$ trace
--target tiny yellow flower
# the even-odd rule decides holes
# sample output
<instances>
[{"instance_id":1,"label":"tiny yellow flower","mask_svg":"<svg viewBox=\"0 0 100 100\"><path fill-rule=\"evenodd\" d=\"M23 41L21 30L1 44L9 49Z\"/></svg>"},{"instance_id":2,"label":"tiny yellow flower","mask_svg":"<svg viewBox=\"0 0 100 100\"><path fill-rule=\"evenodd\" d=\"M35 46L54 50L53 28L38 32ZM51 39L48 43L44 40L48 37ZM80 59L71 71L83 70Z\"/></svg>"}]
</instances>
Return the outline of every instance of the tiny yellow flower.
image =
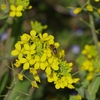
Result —
<instances>
[{"instance_id":1,"label":"tiny yellow flower","mask_svg":"<svg viewBox=\"0 0 100 100\"><path fill-rule=\"evenodd\" d=\"M1 10L5 10L6 9L6 5L4 4L1 5Z\"/></svg>"},{"instance_id":2,"label":"tiny yellow flower","mask_svg":"<svg viewBox=\"0 0 100 100\"><path fill-rule=\"evenodd\" d=\"M14 64L17 68L21 66L21 65L20 61L16 59L16 62Z\"/></svg>"},{"instance_id":3,"label":"tiny yellow flower","mask_svg":"<svg viewBox=\"0 0 100 100\"><path fill-rule=\"evenodd\" d=\"M97 9L99 10L97 10L100 15L100 8Z\"/></svg>"},{"instance_id":4,"label":"tiny yellow flower","mask_svg":"<svg viewBox=\"0 0 100 100\"><path fill-rule=\"evenodd\" d=\"M54 72L49 75L47 75L47 79L49 83L50 82L57 81L58 77L57 78L57 73Z\"/></svg>"},{"instance_id":5,"label":"tiny yellow flower","mask_svg":"<svg viewBox=\"0 0 100 100\"><path fill-rule=\"evenodd\" d=\"M40 82L41 82L40 79L40 78L37 74L33 76L35 80L35 81Z\"/></svg>"},{"instance_id":6,"label":"tiny yellow flower","mask_svg":"<svg viewBox=\"0 0 100 100\"><path fill-rule=\"evenodd\" d=\"M22 45L23 44L28 42L30 38L30 35L29 35L25 33L21 36L20 35L21 41Z\"/></svg>"},{"instance_id":7,"label":"tiny yellow flower","mask_svg":"<svg viewBox=\"0 0 100 100\"><path fill-rule=\"evenodd\" d=\"M54 45L57 49L60 45L58 42L55 42Z\"/></svg>"},{"instance_id":8,"label":"tiny yellow flower","mask_svg":"<svg viewBox=\"0 0 100 100\"><path fill-rule=\"evenodd\" d=\"M15 5L11 5L10 8L11 12L8 14L12 17L16 17L15 16L19 17L22 16L22 12L21 11L23 10L23 6L22 5L18 5L17 8Z\"/></svg>"},{"instance_id":9,"label":"tiny yellow flower","mask_svg":"<svg viewBox=\"0 0 100 100\"><path fill-rule=\"evenodd\" d=\"M18 75L18 79L22 81L23 79L23 74L19 73Z\"/></svg>"},{"instance_id":10,"label":"tiny yellow flower","mask_svg":"<svg viewBox=\"0 0 100 100\"><path fill-rule=\"evenodd\" d=\"M18 54L18 58L21 58L23 54L23 50L25 49L21 48L21 44L20 43L16 43L15 46L15 50L12 50L11 55L13 56L17 56Z\"/></svg>"},{"instance_id":11,"label":"tiny yellow flower","mask_svg":"<svg viewBox=\"0 0 100 100\"><path fill-rule=\"evenodd\" d=\"M82 100L82 96L79 94L77 94L77 96L78 100Z\"/></svg>"},{"instance_id":12,"label":"tiny yellow flower","mask_svg":"<svg viewBox=\"0 0 100 100\"><path fill-rule=\"evenodd\" d=\"M76 14L80 13L81 11L81 9L82 8L78 7L74 9L73 13Z\"/></svg>"},{"instance_id":13,"label":"tiny yellow flower","mask_svg":"<svg viewBox=\"0 0 100 100\"><path fill-rule=\"evenodd\" d=\"M32 8L31 4L28 8L28 9L32 9Z\"/></svg>"},{"instance_id":14,"label":"tiny yellow flower","mask_svg":"<svg viewBox=\"0 0 100 100\"><path fill-rule=\"evenodd\" d=\"M100 0L94 0L95 2L99 2Z\"/></svg>"},{"instance_id":15,"label":"tiny yellow flower","mask_svg":"<svg viewBox=\"0 0 100 100\"><path fill-rule=\"evenodd\" d=\"M91 5L87 5L86 8L88 11L92 12L93 11L93 7Z\"/></svg>"},{"instance_id":16,"label":"tiny yellow flower","mask_svg":"<svg viewBox=\"0 0 100 100\"><path fill-rule=\"evenodd\" d=\"M38 83L37 85L36 81L32 81L31 83L32 87L34 87L38 88Z\"/></svg>"},{"instance_id":17,"label":"tiny yellow flower","mask_svg":"<svg viewBox=\"0 0 100 100\"><path fill-rule=\"evenodd\" d=\"M37 74L37 70L34 68L30 68L30 73L33 73L31 74L36 75Z\"/></svg>"},{"instance_id":18,"label":"tiny yellow flower","mask_svg":"<svg viewBox=\"0 0 100 100\"><path fill-rule=\"evenodd\" d=\"M90 74L89 72L86 78L89 82L90 81L94 78L94 73L92 71Z\"/></svg>"},{"instance_id":19,"label":"tiny yellow flower","mask_svg":"<svg viewBox=\"0 0 100 100\"><path fill-rule=\"evenodd\" d=\"M69 63L68 63L70 67L74 64L71 62Z\"/></svg>"}]
</instances>

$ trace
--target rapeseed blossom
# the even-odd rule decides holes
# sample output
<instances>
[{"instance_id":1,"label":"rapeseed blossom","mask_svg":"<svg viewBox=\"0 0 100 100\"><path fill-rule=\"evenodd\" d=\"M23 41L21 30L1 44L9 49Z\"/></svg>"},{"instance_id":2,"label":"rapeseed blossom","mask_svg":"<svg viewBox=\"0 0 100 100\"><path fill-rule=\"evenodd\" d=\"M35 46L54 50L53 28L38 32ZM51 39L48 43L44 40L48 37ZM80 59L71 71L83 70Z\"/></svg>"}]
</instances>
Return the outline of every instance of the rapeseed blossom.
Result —
<instances>
[{"instance_id":1,"label":"rapeseed blossom","mask_svg":"<svg viewBox=\"0 0 100 100\"><path fill-rule=\"evenodd\" d=\"M22 5L18 5L17 7L14 5L10 5L10 10L11 10L9 14L9 16L14 17L16 16L17 17L23 16L22 15L23 6Z\"/></svg>"},{"instance_id":2,"label":"rapeseed blossom","mask_svg":"<svg viewBox=\"0 0 100 100\"><path fill-rule=\"evenodd\" d=\"M94 0L95 2L99 2L100 0Z\"/></svg>"},{"instance_id":3,"label":"rapeseed blossom","mask_svg":"<svg viewBox=\"0 0 100 100\"><path fill-rule=\"evenodd\" d=\"M93 11L93 9L92 5L88 5L87 4L86 9L91 12Z\"/></svg>"},{"instance_id":4,"label":"rapeseed blossom","mask_svg":"<svg viewBox=\"0 0 100 100\"><path fill-rule=\"evenodd\" d=\"M38 89L38 85L37 82L41 82L40 78L38 74L38 70L43 70L45 72L47 79L48 82L54 82L55 86L56 89L63 88L67 87L71 89L76 88L73 85L73 83L75 83L79 81L79 78L73 78L71 74L72 67L72 63L68 63L65 61L64 60L64 51L62 50L57 50L59 47L60 46L59 43L54 41L54 36L47 33L42 34L40 33L37 34L35 30L31 30L30 33L30 34L25 33L21 36L20 37L20 41L19 41L15 44L15 48L11 53L12 56L18 56L15 63L14 64L16 68L22 67L22 70L27 71L33 76L34 80L31 80L31 83L32 87L37 87ZM21 76L25 73L21 74L21 72L18 76L19 80L23 80L23 76ZM54 50L56 50L56 54L55 52Z\"/></svg>"},{"instance_id":5,"label":"rapeseed blossom","mask_svg":"<svg viewBox=\"0 0 100 100\"><path fill-rule=\"evenodd\" d=\"M1 6L1 10L5 10L6 8L6 4L2 4Z\"/></svg>"},{"instance_id":6,"label":"rapeseed blossom","mask_svg":"<svg viewBox=\"0 0 100 100\"><path fill-rule=\"evenodd\" d=\"M82 8L78 7L74 9L73 13L76 14L80 13L81 11L81 9Z\"/></svg>"},{"instance_id":7,"label":"rapeseed blossom","mask_svg":"<svg viewBox=\"0 0 100 100\"><path fill-rule=\"evenodd\" d=\"M98 55L95 45L85 45L85 46L81 53L82 53L81 58L83 59L80 59L81 65L81 69L82 71L86 71L86 79L90 81L92 80L97 73L100 73L100 69L99 65L100 67L100 62L98 58ZM100 43L97 44L100 46Z\"/></svg>"}]
</instances>

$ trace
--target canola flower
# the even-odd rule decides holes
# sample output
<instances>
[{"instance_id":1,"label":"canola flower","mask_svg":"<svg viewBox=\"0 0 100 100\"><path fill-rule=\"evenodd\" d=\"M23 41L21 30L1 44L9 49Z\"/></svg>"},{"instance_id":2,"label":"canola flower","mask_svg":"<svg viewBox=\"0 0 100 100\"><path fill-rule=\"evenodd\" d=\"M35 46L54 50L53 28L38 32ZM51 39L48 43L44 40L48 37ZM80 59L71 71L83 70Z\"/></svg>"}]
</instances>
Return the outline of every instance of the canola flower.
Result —
<instances>
[{"instance_id":1,"label":"canola flower","mask_svg":"<svg viewBox=\"0 0 100 100\"><path fill-rule=\"evenodd\" d=\"M99 2L100 0L94 0L95 2Z\"/></svg>"},{"instance_id":2,"label":"canola flower","mask_svg":"<svg viewBox=\"0 0 100 100\"><path fill-rule=\"evenodd\" d=\"M86 79L90 81L92 80L97 73L100 73L100 69L99 65L100 67L100 62L98 58L98 55L95 45L85 45L85 46L81 53L82 53L81 57L83 58L83 61L79 61L82 62L81 65L81 69L82 71L86 71L87 72ZM100 46L100 43L97 44Z\"/></svg>"},{"instance_id":3,"label":"canola flower","mask_svg":"<svg viewBox=\"0 0 100 100\"><path fill-rule=\"evenodd\" d=\"M86 9L91 12L93 11L93 9L92 5L88 5L87 4Z\"/></svg>"},{"instance_id":4,"label":"canola flower","mask_svg":"<svg viewBox=\"0 0 100 100\"><path fill-rule=\"evenodd\" d=\"M58 49L60 45L59 44L59 43L54 41L54 36L47 33L40 34L42 33L37 34L35 30L31 30L30 33L30 34L25 33L21 36L20 37L20 41L19 41L15 44L15 48L11 53L12 56L16 56L19 57L15 60L16 62L14 64L16 68L18 68L23 67L21 68L25 71L29 71L29 73L33 76L34 80L30 80L32 87L34 87L38 88L38 86L37 82L41 82L40 78L38 74L38 70L43 70L45 72L47 79L48 82L53 82L55 84L55 88L58 89L67 87L71 89L74 89L73 83L77 83L79 80L79 78L73 78L71 74L72 67L72 63L68 63L65 61L64 60L64 50L57 50L56 54L54 50ZM23 80L24 75L21 73L19 73L18 76L19 80ZM51 48L51 45L55 46Z\"/></svg>"},{"instance_id":5,"label":"canola flower","mask_svg":"<svg viewBox=\"0 0 100 100\"><path fill-rule=\"evenodd\" d=\"M97 12L100 14L100 8L98 8Z\"/></svg>"},{"instance_id":6,"label":"canola flower","mask_svg":"<svg viewBox=\"0 0 100 100\"><path fill-rule=\"evenodd\" d=\"M80 13L81 11L81 9L82 8L78 7L74 9L73 13L76 14Z\"/></svg>"},{"instance_id":7,"label":"canola flower","mask_svg":"<svg viewBox=\"0 0 100 100\"><path fill-rule=\"evenodd\" d=\"M11 10L9 14L9 16L13 17L17 16L15 17L21 17L22 16L23 6L22 5L18 5L17 7L14 5L10 5L10 10Z\"/></svg>"},{"instance_id":8,"label":"canola flower","mask_svg":"<svg viewBox=\"0 0 100 100\"><path fill-rule=\"evenodd\" d=\"M2 4L1 6L1 10L5 10L6 8L6 4Z\"/></svg>"}]
</instances>

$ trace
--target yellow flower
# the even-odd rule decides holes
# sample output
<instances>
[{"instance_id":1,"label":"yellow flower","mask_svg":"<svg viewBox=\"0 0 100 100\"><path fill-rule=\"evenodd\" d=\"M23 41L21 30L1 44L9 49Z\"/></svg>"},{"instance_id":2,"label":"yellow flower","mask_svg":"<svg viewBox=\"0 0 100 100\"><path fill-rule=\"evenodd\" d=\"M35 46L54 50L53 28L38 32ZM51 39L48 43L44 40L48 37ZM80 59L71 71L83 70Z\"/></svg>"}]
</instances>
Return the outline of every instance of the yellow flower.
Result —
<instances>
[{"instance_id":1,"label":"yellow flower","mask_svg":"<svg viewBox=\"0 0 100 100\"><path fill-rule=\"evenodd\" d=\"M85 61L84 61L81 68L83 69L81 70L83 70L91 72L95 69L94 68L92 62L92 61L87 60Z\"/></svg>"},{"instance_id":2,"label":"yellow flower","mask_svg":"<svg viewBox=\"0 0 100 100\"><path fill-rule=\"evenodd\" d=\"M18 79L22 81L23 79L23 74L19 73L18 75Z\"/></svg>"},{"instance_id":3,"label":"yellow flower","mask_svg":"<svg viewBox=\"0 0 100 100\"><path fill-rule=\"evenodd\" d=\"M6 9L6 5L4 4L1 5L1 10L5 10Z\"/></svg>"},{"instance_id":4,"label":"yellow flower","mask_svg":"<svg viewBox=\"0 0 100 100\"><path fill-rule=\"evenodd\" d=\"M61 79L58 79L58 80L54 82L56 90L57 89L67 87L68 84L67 83L66 77L62 76L64 77L61 77Z\"/></svg>"},{"instance_id":5,"label":"yellow flower","mask_svg":"<svg viewBox=\"0 0 100 100\"><path fill-rule=\"evenodd\" d=\"M100 15L100 8L97 9L99 10L97 10Z\"/></svg>"},{"instance_id":6,"label":"yellow flower","mask_svg":"<svg viewBox=\"0 0 100 100\"><path fill-rule=\"evenodd\" d=\"M78 7L74 9L73 13L76 14L80 13L81 11L81 9L82 8Z\"/></svg>"},{"instance_id":7,"label":"yellow flower","mask_svg":"<svg viewBox=\"0 0 100 100\"><path fill-rule=\"evenodd\" d=\"M18 16L16 17L18 17L22 16L22 12L21 11L23 10L23 6L22 5L18 5L16 8L15 5L11 5L10 8L11 11L9 15L12 17Z\"/></svg>"},{"instance_id":8,"label":"yellow flower","mask_svg":"<svg viewBox=\"0 0 100 100\"><path fill-rule=\"evenodd\" d=\"M21 44L24 44L28 42L30 38L30 35L29 35L25 33L21 36L20 35L21 39Z\"/></svg>"},{"instance_id":9,"label":"yellow flower","mask_svg":"<svg viewBox=\"0 0 100 100\"><path fill-rule=\"evenodd\" d=\"M93 11L93 7L91 5L87 5L86 8L88 11L92 12Z\"/></svg>"},{"instance_id":10,"label":"yellow flower","mask_svg":"<svg viewBox=\"0 0 100 100\"><path fill-rule=\"evenodd\" d=\"M31 39L32 40L34 41L36 37L36 31L35 30L32 30L30 31Z\"/></svg>"},{"instance_id":11,"label":"yellow flower","mask_svg":"<svg viewBox=\"0 0 100 100\"><path fill-rule=\"evenodd\" d=\"M31 4L28 8L28 9L32 9L32 8Z\"/></svg>"},{"instance_id":12,"label":"yellow flower","mask_svg":"<svg viewBox=\"0 0 100 100\"><path fill-rule=\"evenodd\" d=\"M21 65L20 61L16 59L16 62L14 64L17 68Z\"/></svg>"},{"instance_id":13,"label":"yellow flower","mask_svg":"<svg viewBox=\"0 0 100 100\"><path fill-rule=\"evenodd\" d=\"M94 78L94 73L92 71L90 74L89 72L86 78L89 82L90 81Z\"/></svg>"},{"instance_id":14,"label":"yellow flower","mask_svg":"<svg viewBox=\"0 0 100 100\"><path fill-rule=\"evenodd\" d=\"M99 2L100 0L94 0L95 2Z\"/></svg>"},{"instance_id":15,"label":"yellow flower","mask_svg":"<svg viewBox=\"0 0 100 100\"><path fill-rule=\"evenodd\" d=\"M54 72L49 75L47 75L47 79L49 83L50 82L57 81L58 77L57 78L57 73Z\"/></svg>"},{"instance_id":16,"label":"yellow flower","mask_svg":"<svg viewBox=\"0 0 100 100\"><path fill-rule=\"evenodd\" d=\"M23 69L25 70L29 69L30 65L33 65L35 62L31 55L27 55L26 58L21 58L19 59L20 63L23 63Z\"/></svg>"},{"instance_id":17,"label":"yellow flower","mask_svg":"<svg viewBox=\"0 0 100 100\"><path fill-rule=\"evenodd\" d=\"M33 76L35 81L40 82L40 78L37 74Z\"/></svg>"},{"instance_id":18,"label":"yellow flower","mask_svg":"<svg viewBox=\"0 0 100 100\"><path fill-rule=\"evenodd\" d=\"M37 85L36 81L32 81L31 83L32 87L34 87L38 88L38 83Z\"/></svg>"},{"instance_id":19,"label":"yellow flower","mask_svg":"<svg viewBox=\"0 0 100 100\"><path fill-rule=\"evenodd\" d=\"M37 70L34 68L30 68L30 73L33 73L31 74L36 75L37 74Z\"/></svg>"},{"instance_id":20,"label":"yellow flower","mask_svg":"<svg viewBox=\"0 0 100 100\"><path fill-rule=\"evenodd\" d=\"M20 43L16 43L15 46L15 51L14 49L11 53L12 56L17 56L18 54L18 58L21 58L23 54L24 49L22 47L21 49L21 44Z\"/></svg>"},{"instance_id":21,"label":"yellow flower","mask_svg":"<svg viewBox=\"0 0 100 100\"><path fill-rule=\"evenodd\" d=\"M79 94L77 94L77 96L78 100L82 100L82 96Z\"/></svg>"},{"instance_id":22,"label":"yellow flower","mask_svg":"<svg viewBox=\"0 0 100 100\"><path fill-rule=\"evenodd\" d=\"M29 45L27 42L26 44L23 45L25 46L23 46L25 50L24 51L23 53L26 54L31 54L31 55L35 53L36 53L36 49L35 51L36 45L34 44Z\"/></svg>"}]
</instances>

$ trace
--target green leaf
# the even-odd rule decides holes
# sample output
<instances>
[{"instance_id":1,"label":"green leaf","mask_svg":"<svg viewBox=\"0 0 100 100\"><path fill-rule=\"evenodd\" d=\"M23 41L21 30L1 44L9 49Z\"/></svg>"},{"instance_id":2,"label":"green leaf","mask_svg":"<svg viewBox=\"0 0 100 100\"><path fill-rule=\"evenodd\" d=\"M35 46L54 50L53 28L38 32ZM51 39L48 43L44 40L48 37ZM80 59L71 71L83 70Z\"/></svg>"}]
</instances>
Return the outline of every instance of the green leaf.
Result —
<instances>
[{"instance_id":1,"label":"green leaf","mask_svg":"<svg viewBox=\"0 0 100 100\"><path fill-rule=\"evenodd\" d=\"M95 77L95 78L91 83L89 86L87 92L88 90L89 95L90 96L86 98L89 100L95 100L97 91L98 91L100 84L100 77L98 76L99 77Z\"/></svg>"},{"instance_id":2,"label":"green leaf","mask_svg":"<svg viewBox=\"0 0 100 100\"><path fill-rule=\"evenodd\" d=\"M8 17L8 15L0 15L0 20L4 19Z\"/></svg>"},{"instance_id":3,"label":"green leaf","mask_svg":"<svg viewBox=\"0 0 100 100\"><path fill-rule=\"evenodd\" d=\"M8 78L8 74L9 73L5 72L2 77L1 79L0 77L0 93L2 93L2 92L5 88Z\"/></svg>"},{"instance_id":4,"label":"green leaf","mask_svg":"<svg viewBox=\"0 0 100 100\"><path fill-rule=\"evenodd\" d=\"M84 93L85 89L82 85L80 88L76 88L76 90L84 99L84 95L85 91Z\"/></svg>"},{"instance_id":5,"label":"green leaf","mask_svg":"<svg viewBox=\"0 0 100 100\"><path fill-rule=\"evenodd\" d=\"M25 98L29 97L30 99L30 95L26 93L29 91L30 83L28 80L23 80L25 81L18 81L11 91L11 95L10 93L7 99L8 100L12 100L13 97L13 99L16 98L15 100L18 100L16 99L21 100L27 100Z\"/></svg>"}]
</instances>

